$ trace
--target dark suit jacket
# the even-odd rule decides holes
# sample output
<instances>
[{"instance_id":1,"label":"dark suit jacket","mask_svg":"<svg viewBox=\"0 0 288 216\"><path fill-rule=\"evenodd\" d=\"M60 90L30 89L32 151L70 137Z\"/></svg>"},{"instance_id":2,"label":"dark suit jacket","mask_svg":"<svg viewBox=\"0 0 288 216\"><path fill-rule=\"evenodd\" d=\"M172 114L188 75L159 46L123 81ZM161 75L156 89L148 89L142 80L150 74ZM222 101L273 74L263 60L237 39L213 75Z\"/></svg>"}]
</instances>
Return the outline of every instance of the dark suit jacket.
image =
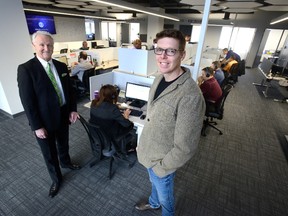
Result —
<instances>
[{"instance_id":1,"label":"dark suit jacket","mask_svg":"<svg viewBox=\"0 0 288 216\"><path fill-rule=\"evenodd\" d=\"M105 102L104 102L97 107L91 107L90 114L90 122L97 125L102 129L108 134L114 138L118 138L123 136L127 134L129 131L133 129L133 123L127 119L125 119L117 106L117 105L111 103Z\"/></svg>"},{"instance_id":2,"label":"dark suit jacket","mask_svg":"<svg viewBox=\"0 0 288 216\"><path fill-rule=\"evenodd\" d=\"M30 125L32 130L34 131L43 127L48 130L56 130L60 128L61 120L67 121L67 124L69 124L69 113L73 111L77 111L77 106L71 83L67 67L64 63L57 61L53 59L53 63L59 75L64 93L66 104L62 111L62 116L57 94L45 70L39 60L35 57L25 63L18 66L18 78L17 76L20 97Z\"/></svg>"}]
</instances>

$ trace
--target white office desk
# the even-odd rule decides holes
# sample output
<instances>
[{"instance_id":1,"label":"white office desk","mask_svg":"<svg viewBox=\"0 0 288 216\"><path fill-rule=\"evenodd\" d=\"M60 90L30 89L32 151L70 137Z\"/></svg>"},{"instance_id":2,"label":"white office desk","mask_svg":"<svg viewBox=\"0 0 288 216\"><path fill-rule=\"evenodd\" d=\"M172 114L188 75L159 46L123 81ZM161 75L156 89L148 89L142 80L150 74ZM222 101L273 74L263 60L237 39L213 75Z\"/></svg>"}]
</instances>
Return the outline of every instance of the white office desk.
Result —
<instances>
[{"instance_id":1,"label":"white office desk","mask_svg":"<svg viewBox=\"0 0 288 216\"><path fill-rule=\"evenodd\" d=\"M141 117L133 116L129 116L129 120L134 123L134 126L136 126L137 140L137 145L139 144L139 140L143 129L144 128L144 124L146 120L146 118L143 120L139 118ZM142 113L146 115L146 105L140 109L144 112ZM91 102L87 102L89 103L84 104L84 107L90 108L91 104ZM128 106L127 108L132 108ZM138 109L134 107L133 108L134 109Z\"/></svg>"},{"instance_id":2,"label":"white office desk","mask_svg":"<svg viewBox=\"0 0 288 216\"><path fill-rule=\"evenodd\" d=\"M107 61L103 62L99 65L95 67L95 70L104 69L114 68L118 67L118 60L109 60L111 61Z\"/></svg>"}]
</instances>

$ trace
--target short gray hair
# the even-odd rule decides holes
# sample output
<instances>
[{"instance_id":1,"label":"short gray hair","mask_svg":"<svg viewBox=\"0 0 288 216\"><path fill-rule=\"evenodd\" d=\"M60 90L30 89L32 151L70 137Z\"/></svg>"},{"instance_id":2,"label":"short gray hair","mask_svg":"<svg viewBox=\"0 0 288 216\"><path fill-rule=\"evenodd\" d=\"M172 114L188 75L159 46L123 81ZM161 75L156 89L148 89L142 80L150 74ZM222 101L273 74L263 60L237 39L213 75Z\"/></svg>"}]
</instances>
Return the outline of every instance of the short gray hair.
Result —
<instances>
[{"instance_id":1,"label":"short gray hair","mask_svg":"<svg viewBox=\"0 0 288 216\"><path fill-rule=\"evenodd\" d=\"M54 40L52 36L49 32L45 31L35 31L37 32L33 33L32 38L32 42L33 44L35 40L38 35L45 35L51 38L54 44Z\"/></svg>"}]
</instances>

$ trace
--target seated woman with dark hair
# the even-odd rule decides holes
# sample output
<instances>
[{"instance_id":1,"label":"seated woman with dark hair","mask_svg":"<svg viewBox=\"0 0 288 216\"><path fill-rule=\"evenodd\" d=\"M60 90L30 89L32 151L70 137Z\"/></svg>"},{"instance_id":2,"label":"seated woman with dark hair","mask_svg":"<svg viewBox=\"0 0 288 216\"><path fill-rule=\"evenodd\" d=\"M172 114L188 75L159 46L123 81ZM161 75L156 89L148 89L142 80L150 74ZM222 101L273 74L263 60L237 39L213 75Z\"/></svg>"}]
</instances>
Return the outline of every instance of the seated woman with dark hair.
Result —
<instances>
[{"instance_id":1,"label":"seated woman with dark hair","mask_svg":"<svg viewBox=\"0 0 288 216\"><path fill-rule=\"evenodd\" d=\"M131 135L134 125L129 119L129 115L131 111L127 109L121 114L120 110L116 104L118 97L118 93L115 87L111 85L105 85L100 88L99 97L93 100L92 100L90 112L90 123L98 125L110 137L115 140L123 138L128 135ZM119 146L115 146L117 151L124 153L126 149L120 149L124 147Z\"/></svg>"},{"instance_id":2,"label":"seated woman with dark hair","mask_svg":"<svg viewBox=\"0 0 288 216\"><path fill-rule=\"evenodd\" d=\"M206 103L206 112L213 111L214 111L215 107L220 100L222 96L222 90L219 84L215 78L214 77L214 72L212 68L211 67L207 67L202 69L202 75L198 77L198 84L201 90Z\"/></svg>"}]
</instances>

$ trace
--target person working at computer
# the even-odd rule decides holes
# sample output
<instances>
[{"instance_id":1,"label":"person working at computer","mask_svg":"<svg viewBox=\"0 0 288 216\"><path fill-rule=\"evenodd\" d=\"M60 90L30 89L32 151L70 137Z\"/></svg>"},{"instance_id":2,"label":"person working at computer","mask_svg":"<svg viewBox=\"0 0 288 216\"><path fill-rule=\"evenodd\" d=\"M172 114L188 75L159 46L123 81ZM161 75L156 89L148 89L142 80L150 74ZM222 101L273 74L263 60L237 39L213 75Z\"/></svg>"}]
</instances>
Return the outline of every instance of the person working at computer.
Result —
<instances>
[{"instance_id":1,"label":"person working at computer","mask_svg":"<svg viewBox=\"0 0 288 216\"><path fill-rule=\"evenodd\" d=\"M82 47L78 48L81 50L89 50L88 44L87 41L83 41L82 43Z\"/></svg>"},{"instance_id":2,"label":"person working at computer","mask_svg":"<svg viewBox=\"0 0 288 216\"><path fill-rule=\"evenodd\" d=\"M221 65L225 66L228 62L232 60L231 57L234 56L234 60L237 60L235 61L240 62L241 60L240 56L232 50L230 49L229 51L228 48L224 48L222 51L224 55L224 59L221 61Z\"/></svg>"},{"instance_id":3,"label":"person working at computer","mask_svg":"<svg viewBox=\"0 0 288 216\"><path fill-rule=\"evenodd\" d=\"M78 58L78 62L76 62L72 63L71 68L71 76L73 76L77 75L78 79L82 82L83 82L83 77L84 71L89 69L93 68L93 66L90 61L87 60L87 53L85 51L81 51L79 54Z\"/></svg>"},{"instance_id":4,"label":"person working at computer","mask_svg":"<svg viewBox=\"0 0 288 216\"><path fill-rule=\"evenodd\" d=\"M175 172L188 161L189 161L196 151L199 142L205 108L204 100L200 90L196 83L192 78L189 69L181 67L181 62L185 56L185 39L181 31L168 29L156 34L157 46L154 50L159 73L156 77L150 89L149 98L147 106L147 113L144 126L137 149L137 154L139 162L147 168L152 187L152 190L148 201L144 203L137 203L135 207L138 210L150 210L162 208L162 215L169 216L175 215L174 186L174 182Z\"/></svg>"},{"instance_id":5,"label":"person working at computer","mask_svg":"<svg viewBox=\"0 0 288 216\"><path fill-rule=\"evenodd\" d=\"M212 61L211 67L214 71L214 77L217 81L220 86L221 86L221 85L225 78L224 72L222 71L221 66L219 61L214 61L213 63Z\"/></svg>"},{"instance_id":6,"label":"person working at computer","mask_svg":"<svg viewBox=\"0 0 288 216\"><path fill-rule=\"evenodd\" d=\"M210 67L206 67L202 69L202 72L201 76L198 77L198 84L201 90L205 100L206 104L206 111L214 111L216 103L217 104L218 103L222 96L222 90L219 84L213 75L214 73L213 69Z\"/></svg>"},{"instance_id":7,"label":"person working at computer","mask_svg":"<svg viewBox=\"0 0 288 216\"><path fill-rule=\"evenodd\" d=\"M132 49L141 49L142 47L142 43L140 39L136 39L132 42L133 45Z\"/></svg>"},{"instance_id":8,"label":"person working at computer","mask_svg":"<svg viewBox=\"0 0 288 216\"><path fill-rule=\"evenodd\" d=\"M224 72L225 74L225 72L230 73L230 70L233 64L238 64L238 63L235 56L233 54L229 59L229 60L225 66L222 67L224 68L222 68ZM227 78L227 75L226 76Z\"/></svg>"},{"instance_id":9,"label":"person working at computer","mask_svg":"<svg viewBox=\"0 0 288 216\"><path fill-rule=\"evenodd\" d=\"M120 137L124 137L130 133L133 133L133 129L134 125L129 119L130 110L128 109L124 110L123 114L121 113L119 108L116 104L118 99L118 93L116 88L112 85L107 84L107 85L102 86L99 92L99 96L96 99L92 100L90 112L90 122L97 125L113 138L117 139ZM116 146L116 150L120 153L125 153L125 149L121 149L121 146ZM130 146L131 148L135 148L137 146Z\"/></svg>"}]
</instances>

